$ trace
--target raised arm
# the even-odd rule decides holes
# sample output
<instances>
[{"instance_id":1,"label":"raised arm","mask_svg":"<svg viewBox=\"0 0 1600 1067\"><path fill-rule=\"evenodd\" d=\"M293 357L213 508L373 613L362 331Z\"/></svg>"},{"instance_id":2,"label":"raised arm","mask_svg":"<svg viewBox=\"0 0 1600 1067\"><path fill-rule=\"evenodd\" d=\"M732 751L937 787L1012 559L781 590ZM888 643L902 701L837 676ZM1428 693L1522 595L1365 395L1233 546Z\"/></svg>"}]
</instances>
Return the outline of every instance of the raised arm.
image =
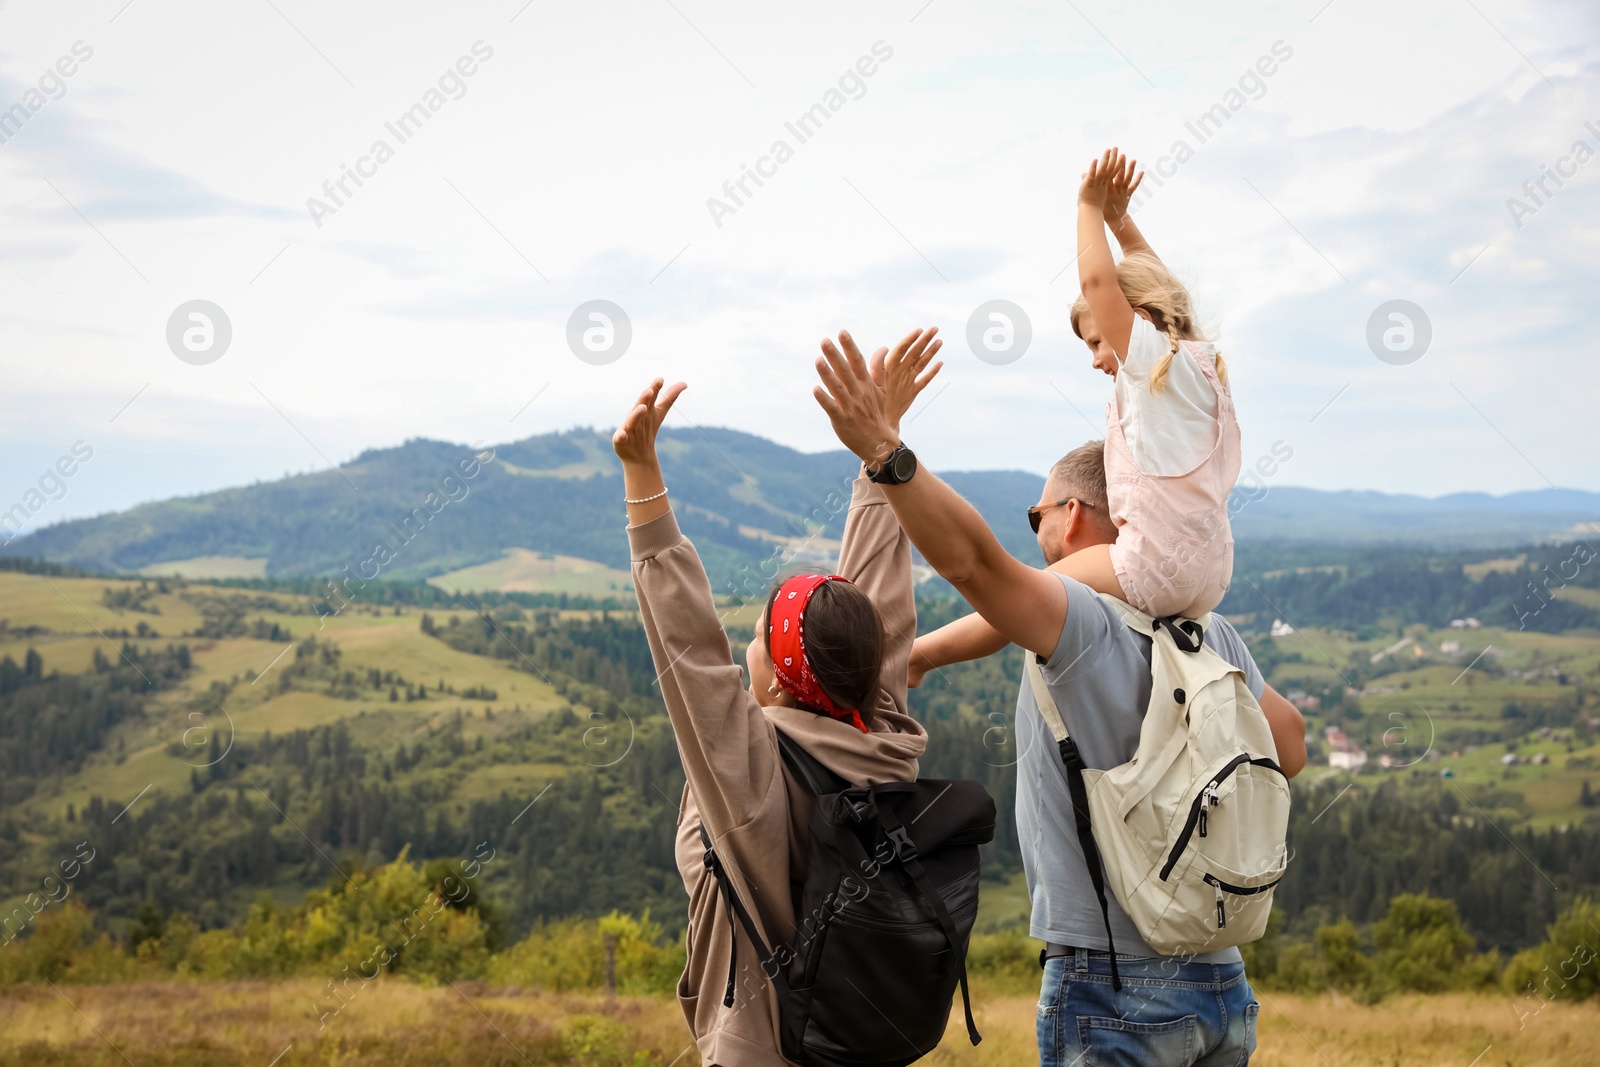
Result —
<instances>
[{"instance_id":1,"label":"raised arm","mask_svg":"<svg viewBox=\"0 0 1600 1067\"><path fill-rule=\"evenodd\" d=\"M1159 258L1134 221L1129 210L1132 196L1141 183L1145 173L1137 170L1136 160L1124 158L1119 166L1115 167L1108 187L1103 216L1124 255L1140 253Z\"/></svg>"},{"instance_id":2,"label":"raised arm","mask_svg":"<svg viewBox=\"0 0 1600 1067\"><path fill-rule=\"evenodd\" d=\"M862 475L854 481L837 572L864 591L877 609L884 627L885 647L875 711L906 712L907 664L917 628L911 570L911 546L880 487Z\"/></svg>"},{"instance_id":3,"label":"raised arm","mask_svg":"<svg viewBox=\"0 0 1600 1067\"><path fill-rule=\"evenodd\" d=\"M917 629L909 542L881 488L862 474L855 481L840 552L839 573L861 588L877 608L884 626L885 644L877 711L907 712L908 663ZM910 344L903 340L891 355L886 347L876 350L869 367L872 383L883 393L885 407L896 433L901 418L944 365L932 362L939 345L923 346L915 356L909 355Z\"/></svg>"},{"instance_id":4,"label":"raised arm","mask_svg":"<svg viewBox=\"0 0 1600 1067\"><path fill-rule=\"evenodd\" d=\"M1120 153L1110 148L1102 158L1091 162L1080 186L1078 208L1078 262L1081 289L1101 334L1121 359L1126 361L1135 312L1118 286L1115 264L1106 235L1105 209L1115 170L1120 167Z\"/></svg>"},{"instance_id":5,"label":"raised arm","mask_svg":"<svg viewBox=\"0 0 1600 1067\"><path fill-rule=\"evenodd\" d=\"M777 772L776 742L756 700L745 690L714 604L709 580L694 548L677 528L655 452L656 431L684 386L680 383L663 391L659 378L640 397L614 436L614 449L622 461L634 581L642 619L689 785L710 831L716 837L748 821L767 794Z\"/></svg>"},{"instance_id":6,"label":"raised arm","mask_svg":"<svg viewBox=\"0 0 1600 1067\"><path fill-rule=\"evenodd\" d=\"M884 487L885 495L908 536L931 566L955 587L1004 638L1045 656L1055 652L1067 614L1066 594L1059 578L1021 563L1005 551L976 510L930 471L920 469L907 483ZM873 383L867 364L847 332L840 333L839 347L825 340L817 368L823 384L813 392L828 415L839 440L871 468L881 465L901 441L887 412L884 392ZM913 358L932 342L937 330L917 330L902 343Z\"/></svg>"}]
</instances>

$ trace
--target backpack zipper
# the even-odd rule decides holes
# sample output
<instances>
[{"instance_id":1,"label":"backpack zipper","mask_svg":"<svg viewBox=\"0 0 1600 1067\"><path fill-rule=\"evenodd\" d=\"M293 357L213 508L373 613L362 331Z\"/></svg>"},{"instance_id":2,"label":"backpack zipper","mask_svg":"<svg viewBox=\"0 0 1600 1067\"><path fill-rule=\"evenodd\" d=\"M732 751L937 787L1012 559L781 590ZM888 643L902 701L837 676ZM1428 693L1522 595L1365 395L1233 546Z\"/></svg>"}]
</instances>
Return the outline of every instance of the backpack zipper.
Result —
<instances>
[{"instance_id":1,"label":"backpack zipper","mask_svg":"<svg viewBox=\"0 0 1600 1067\"><path fill-rule=\"evenodd\" d=\"M1214 887L1217 913L1217 928L1221 929L1226 927L1226 916L1224 892L1244 896L1253 895L1269 891L1282 881L1281 877L1269 883L1255 887L1239 887L1222 881L1212 874L1208 873L1203 876L1203 880Z\"/></svg>"},{"instance_id":2,"label":"backpack zipper","mask_svg":"<svg viewBox=\"0 0 1600 1067\"><path fill-rule=\"evenodd\" d=\"M938 918L920 918L915 920L874 918L850 912L847 905L833 914L829 920L829 925L836 923L848 927L892 933L899 933L909 929L921 927L939 927ZM976 914L977 906L975 901L951 912L952 918L961 919Z\"/></svg>"},{"instance_id":3,"label":"backpack zipper","mask_svg":"<svg viewBox=\"0 0 1600 1067\"><path fill-rule=\"evenodd\" d=\"M1257 766L1265 766L1283 775L1281 767L1271 758L1252 758L1247 754L1241 754L1233 759L1211 779L1192 803L1190 812L1184 827L1160 872L1160 880L1166 880L1198 828L1202 827L1206 807L1219 803L1215 793L1216 788L1241 765L1247 763ZM1211 805L1203 804L1209 797ZM1201 836L1205 836L1204 830L1200 830Z\"/></svg>"},{"instance_id":4,"label":"backpack zipper","mask_svg":"<svg viewBox=\"0 0 1600 1067\"><path fill-rule=\"evenodd\" d=\"M1198 825L1198 836L1206 838L1208 821L1207 808L1217 806L1219 802L1218 790L1219 786L1214 782L1207 785L1202 792L1200 803ZM1205 802L1209 799L1209 805Z\"/></svg>"}]
</instances>

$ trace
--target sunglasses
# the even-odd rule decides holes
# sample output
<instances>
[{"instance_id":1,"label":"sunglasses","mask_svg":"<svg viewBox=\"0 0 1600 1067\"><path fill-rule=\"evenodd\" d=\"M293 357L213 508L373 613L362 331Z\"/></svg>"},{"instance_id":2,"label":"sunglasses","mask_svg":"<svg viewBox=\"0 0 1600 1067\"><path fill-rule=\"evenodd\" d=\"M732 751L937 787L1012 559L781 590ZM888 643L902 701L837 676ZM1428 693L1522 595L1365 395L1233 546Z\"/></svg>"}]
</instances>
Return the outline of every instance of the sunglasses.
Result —
<instances>
[{"instance_id":1,"label":"sunglasses","mask_svg":"<svg viewBox=\"0 0 1600 1067\"><path fill-rule=\"evenodd\" d=\"M1096 505L1076 497L1068 497L1050 504L1030 506L1027 510L1029 524L1033 533L1037 534L1040 528L1043 512L1052 508L1063 506L1069 503L1076 502L1083 507L1092 507Z\"/></svg>"}]
</instances>

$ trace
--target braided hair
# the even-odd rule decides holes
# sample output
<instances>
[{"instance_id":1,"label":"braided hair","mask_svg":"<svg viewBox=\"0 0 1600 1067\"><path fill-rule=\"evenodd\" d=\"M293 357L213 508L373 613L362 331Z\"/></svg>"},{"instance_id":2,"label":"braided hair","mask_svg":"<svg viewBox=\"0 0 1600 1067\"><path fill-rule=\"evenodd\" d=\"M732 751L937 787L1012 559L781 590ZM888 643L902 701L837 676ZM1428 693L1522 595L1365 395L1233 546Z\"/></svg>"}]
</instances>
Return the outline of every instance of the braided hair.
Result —
<instances>
[{"instance_id":1,"label":"braided hair","mask_svg":"<svg viewBox=\"0 0 1600 1067\"><path fill-rule=\"evenodd\" d=\"M1181 340L1205 340L1197 325L1189 292L1157 257L1150 253L1136 252L1125 256L1116 268L1118 285L1130 305L1147 313L1153 325L1169 339L1169 350L1153 370L1150 381L1151 391L1157 393L1165 390L1172 360L1179 350ZM1071 308L1071 323L1075 333L1082 339L1081 316L1090 309L1086 298L1081 293ZM1229 380L1222 354L1216 353L1215 360L1216 375L1225 386Z\"/></svg>"}]
</instances>

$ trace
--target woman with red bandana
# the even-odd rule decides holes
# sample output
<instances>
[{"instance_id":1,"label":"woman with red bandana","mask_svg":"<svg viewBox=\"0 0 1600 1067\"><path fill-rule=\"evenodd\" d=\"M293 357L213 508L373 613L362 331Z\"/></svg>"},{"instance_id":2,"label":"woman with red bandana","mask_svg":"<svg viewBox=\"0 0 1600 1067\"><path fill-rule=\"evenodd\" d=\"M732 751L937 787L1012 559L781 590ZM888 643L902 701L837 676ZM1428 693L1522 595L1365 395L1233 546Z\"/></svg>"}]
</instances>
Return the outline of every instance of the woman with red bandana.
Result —
<instances>
[{"instance_id":1,"label":"woman with red bandana","mask_svg":"<svg viewBox=\"0 0 1600 1067\"><path fill-rule=\"evenodd\" d=\"M705 1067L782 1067L777 995L751 941L730 917L704 861L703 828L768 946L793 945L804 933L796 920L794 893L806 880L813 794L790 776L778 749L777 729L853 786L915 780L928 735L906 712L907 665L916 630L909 543L879 487L863 473L854 483L836 575L804 575L781 582L772 590L745 656L751 684L746 690L720 621L704 566L674 518L655 450L656 431L685 386L656 380L640 397L614 436L614 449L622 462L634 580L645 628L687 778L679 813L676 860L690 898L686 967L677 993ZM943 364L929 365L940 344L912 334L890 353L878 350L872 369L896 423Z\"/></svg>"}]
</instances>

